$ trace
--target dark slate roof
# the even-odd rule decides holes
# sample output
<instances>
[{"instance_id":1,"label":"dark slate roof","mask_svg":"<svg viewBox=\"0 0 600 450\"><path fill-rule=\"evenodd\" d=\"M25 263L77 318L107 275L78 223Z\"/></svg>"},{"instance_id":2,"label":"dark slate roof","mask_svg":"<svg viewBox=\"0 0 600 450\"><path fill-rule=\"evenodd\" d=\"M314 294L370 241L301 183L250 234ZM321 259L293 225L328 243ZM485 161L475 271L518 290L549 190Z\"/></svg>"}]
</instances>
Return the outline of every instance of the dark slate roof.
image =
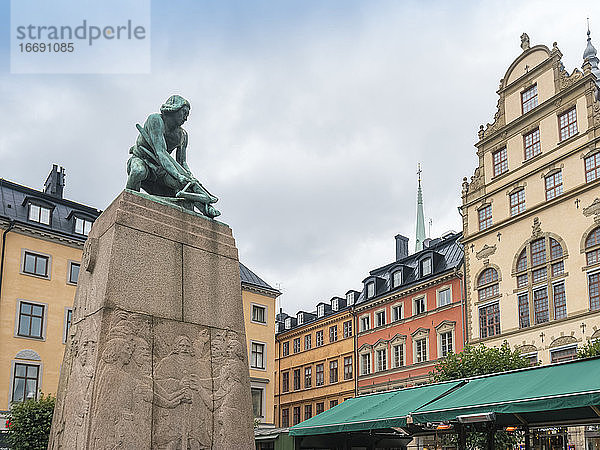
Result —
<instances>
[{"instance_id":1,"label":"dark slate roof","mask_svg":"<svg viewBox=\"0 0 600 450\"><path fill-rule=\"evenodd\" d=\"M78 240L85 241L85 236L74 233L73 215L77 215L88 220L94 221L102 212L91 207L62 198L55 197L40 191L0 178L0 217L27 225L31 227L49 231ZM28 201L36 202L42 205L46 205L52 209L50 225L33 222L28 220Z\"/></svg>"},{"instance_id":2,"label":"dark slate roof","mask_svg":"<svg viewBox=\"0 0 600 450\"><path fill-rule=\"evenodd\" d=\"M463 245L459 242L463 233L453 233L441 238L431 240L429 246L418 252L400 260L390 263L382 267L372 270L364 282L377 279L375 296L367 299L365 293L366 285L355 304L357 305L396 291L401 291L414 285L436 277L444 273L454 270L462 264L464 256ZM431 275L419 277L419 262L429 255L433 256L433 265ZM402 282L400 286L392 288L392 275L399 267L403 267Z\"/></svg>"},{"instance_id":3,"label":"dark slate roof","mask_svg":"<svg viewBox=\"0 0 600 450\"><path fill-rule=\"evenodd\" d=\"M253 272L247 267L243 263L239 262L241 282L250 285L271 291L274 293L280 294L280 291L272 287Z\"/></svg>"},{"instance_id":4,"label":"dark slate roof","mask_svg":"<svg viewBox=\"0 0 600 450\"><path fill-rule=\"evenodd\" d=\"M333 310L329 304L321 301L317 306L322 303L327 307L324 310L324 315L320 317L318 316L317 309L311 312L303 311L298 311L295 316L290 316L285 313L280 313L279 318L276 322L280 322L283 326L277 334L287 332L296 328L299 328L311 323L317 322L344 311L351 309L352 305L347 305L345 299L338 297L334 297L333 299L338 299L338 303L339 307L338 310ZM304 315L302 324L297 323L297 318L298 313L303 313ZM284 326L286 318L291 318L291 327L286 329Z\"/></svg>"}]
</instances>

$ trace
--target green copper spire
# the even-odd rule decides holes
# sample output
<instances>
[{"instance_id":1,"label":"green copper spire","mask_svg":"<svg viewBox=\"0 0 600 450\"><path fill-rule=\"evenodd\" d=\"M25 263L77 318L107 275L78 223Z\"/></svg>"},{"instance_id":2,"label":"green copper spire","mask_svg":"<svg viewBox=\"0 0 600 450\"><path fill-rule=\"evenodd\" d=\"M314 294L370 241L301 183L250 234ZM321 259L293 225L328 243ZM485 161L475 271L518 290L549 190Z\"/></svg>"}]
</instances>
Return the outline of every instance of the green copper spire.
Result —
<instances>
[{"instance_id":1,"label":"green copper spire","mask_svg":"<svg viewBox=\"0 0 600 450\"><path fill-rule=\"evenodd\" d=\"M419 163L417 172L418 176L417 208L416 231L416 237L415 252L420 252L423 248L423 243L426 237L425 232L424 218L423 205L423 199L421 185L421 168Z\"/></svg>"}]
</instances>

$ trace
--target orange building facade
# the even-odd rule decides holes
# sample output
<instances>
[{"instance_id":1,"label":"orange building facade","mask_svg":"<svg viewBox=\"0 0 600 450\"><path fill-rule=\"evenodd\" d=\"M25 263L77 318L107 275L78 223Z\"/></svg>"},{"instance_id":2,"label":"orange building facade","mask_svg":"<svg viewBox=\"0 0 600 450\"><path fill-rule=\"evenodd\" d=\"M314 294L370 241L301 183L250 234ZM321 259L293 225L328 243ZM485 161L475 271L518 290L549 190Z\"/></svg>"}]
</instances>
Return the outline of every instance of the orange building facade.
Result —
<instances>
[{"instance_id":1,"label":"orange building facade","mask_svg":"<svg viewBox=\"0 0 600 450\"><path fill-rule=\"evenodd\" d=\"M357 385L358 395L422 384L429 382L430 374L437 361L451 352L456 353L462 350L465 339L463 324L463 251L459 240L461 233L449 233L438 239L426 240L423 250L409 256L407 251L397 253L397 260L393 263L372 271L364 281L364 289L354 308L355 326L357 330L356 356L358 376Z\"/></svg>"}]
</instances>

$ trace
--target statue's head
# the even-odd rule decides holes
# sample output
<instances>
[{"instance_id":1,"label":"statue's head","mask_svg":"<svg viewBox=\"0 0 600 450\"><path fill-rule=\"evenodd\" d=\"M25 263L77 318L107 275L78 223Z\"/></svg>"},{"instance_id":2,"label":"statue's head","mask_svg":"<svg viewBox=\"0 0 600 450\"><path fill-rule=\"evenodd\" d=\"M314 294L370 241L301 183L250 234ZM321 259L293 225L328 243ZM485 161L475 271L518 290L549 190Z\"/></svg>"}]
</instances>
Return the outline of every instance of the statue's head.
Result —
<instances>
[{"instance_id":1,"label":"statue's head","mask_svg":"<svg viewBox=\"0 0 600 450\"><path fill-rule=\"evenodd\" d=\"M178 95L173 95L167 99L160 109L161 114L170 117L180 127L187 119L191 107L189 101Z\"/></svg>"}]
</instances>

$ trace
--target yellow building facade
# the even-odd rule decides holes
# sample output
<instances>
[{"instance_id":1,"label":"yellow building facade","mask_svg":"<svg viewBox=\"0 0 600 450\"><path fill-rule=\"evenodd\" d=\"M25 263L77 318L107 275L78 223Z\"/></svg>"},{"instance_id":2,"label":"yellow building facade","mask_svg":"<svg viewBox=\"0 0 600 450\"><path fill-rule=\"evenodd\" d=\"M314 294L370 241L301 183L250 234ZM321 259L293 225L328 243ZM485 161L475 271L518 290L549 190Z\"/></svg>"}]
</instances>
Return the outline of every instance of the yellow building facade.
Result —
<instances>
[{"instance_id":1,"label":"yellow building facade","mask_svg":"<svg viewBox=\"0 0 600 450\"><path fill-rule=\"evenodd\" d=\"M282 427L291 426L333 407L347 399L355 396L356 376L354 354L355 327L353 321L352 306L359 293L355 291L349 291L345 299L335 297L328 303L318 303L316 312L312 313L301 311L294 317L281 313L277 315L276 330L276 382L275 403L276 425Z\"/></svg>"},{"instance_id":2,"label":"yellow building facade","mask_svg":"<svg viewBox=\"0 0 600 450\"><path fill-rule=\"evenodd\" d=\"M462 193L462 207L465 255L468 341L498 347L504 340L530 359L532 364L557 362L574 358L578 347L592 339L600 339L600 229L600 103L598 95L598 62L589 38L582 70L566 71L561 61L562 55L555 42L551 49L543 45L531 46L525 33L521 39L522 52L509 67L500 84L498 105L493 123L481 126L476 146L479 164L470 182L464 179Z\"/></svg>"}]
</instances>

